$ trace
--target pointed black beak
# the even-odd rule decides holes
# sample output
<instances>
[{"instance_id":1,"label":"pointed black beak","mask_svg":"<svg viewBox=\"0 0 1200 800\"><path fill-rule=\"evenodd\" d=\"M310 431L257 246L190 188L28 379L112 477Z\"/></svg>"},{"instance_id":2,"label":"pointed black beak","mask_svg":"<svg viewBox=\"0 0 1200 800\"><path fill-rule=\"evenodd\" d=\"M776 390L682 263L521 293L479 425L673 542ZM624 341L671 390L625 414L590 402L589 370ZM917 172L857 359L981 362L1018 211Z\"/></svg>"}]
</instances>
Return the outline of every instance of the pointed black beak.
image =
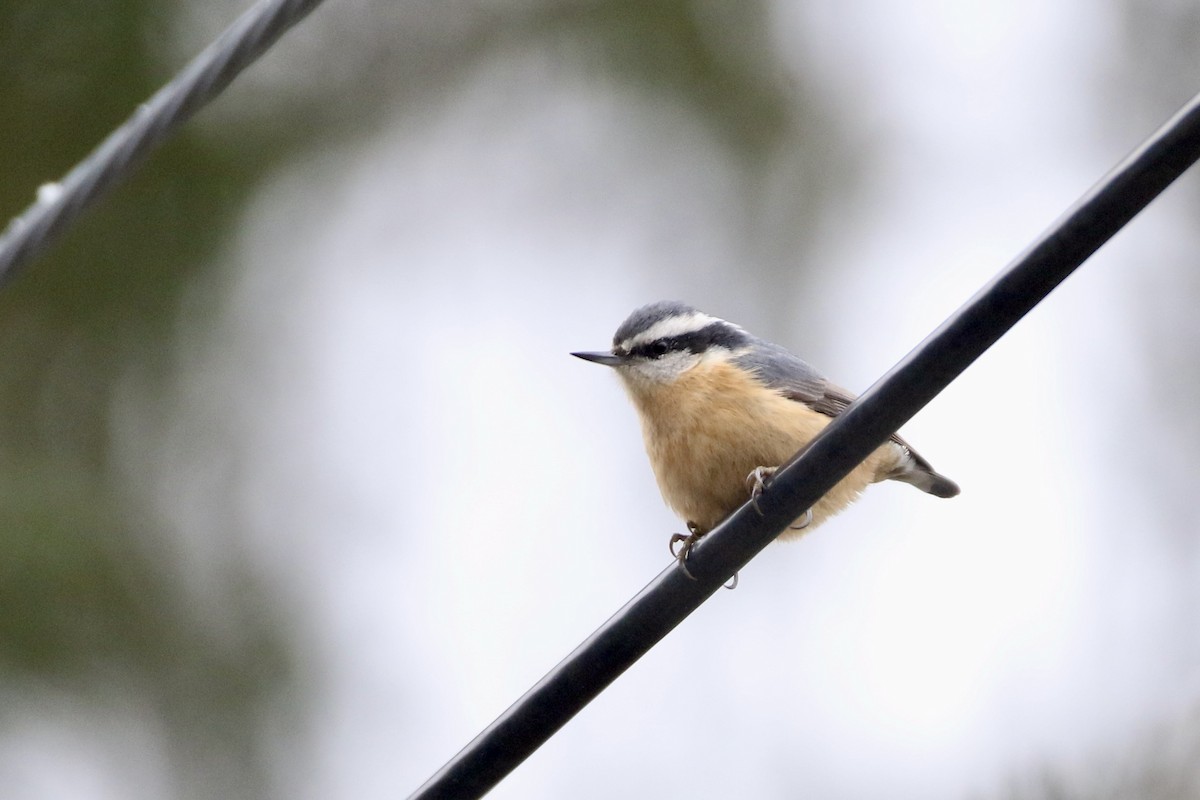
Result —
<instances>
[{"instance_id":1,"label":"pointed black beak","mask_svg":"<svg viewBox=\"0 0 1200 800\"><path fill-rule=\"evenodd\" d=\"M615 355L610 352L573 352L572 355L587 361L612 367L616 367L625 363L622 357Z\"/></svg>"}]
</instances>

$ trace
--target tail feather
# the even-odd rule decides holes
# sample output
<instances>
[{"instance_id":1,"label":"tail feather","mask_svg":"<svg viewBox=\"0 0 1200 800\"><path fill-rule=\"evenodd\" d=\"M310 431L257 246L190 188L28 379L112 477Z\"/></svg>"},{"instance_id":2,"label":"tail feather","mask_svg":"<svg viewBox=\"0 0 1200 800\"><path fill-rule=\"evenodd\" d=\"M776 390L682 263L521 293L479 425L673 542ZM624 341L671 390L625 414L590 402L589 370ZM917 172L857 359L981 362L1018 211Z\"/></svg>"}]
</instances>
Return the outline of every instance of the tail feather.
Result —
<instances>
[{"instance_id":1,"label":"tail feather","mask_svg":"<svg viewBox=\"0 0 1200 800\"><path fill-rule=\"evenodd\" d=\"M960 493L960 487L952 480L932 470L927 471L915 468L893 476L893 479L908 483L932 495L942 498L954 497Z\"/></svg>"},{"instance_id":2,"label":"tail feather","mask_svg":"<svg viewBox=\"0 0 1200 800\"><path fill-rule=\"evenodd\" d=\"M960 494L960 487L952 480L936 472L928 462L904 443L900 442L900 446L904 451L905 456L898 467L885 477L910 484L925 492L940 498L950 498Z\"/></svg>"}]
</instances>

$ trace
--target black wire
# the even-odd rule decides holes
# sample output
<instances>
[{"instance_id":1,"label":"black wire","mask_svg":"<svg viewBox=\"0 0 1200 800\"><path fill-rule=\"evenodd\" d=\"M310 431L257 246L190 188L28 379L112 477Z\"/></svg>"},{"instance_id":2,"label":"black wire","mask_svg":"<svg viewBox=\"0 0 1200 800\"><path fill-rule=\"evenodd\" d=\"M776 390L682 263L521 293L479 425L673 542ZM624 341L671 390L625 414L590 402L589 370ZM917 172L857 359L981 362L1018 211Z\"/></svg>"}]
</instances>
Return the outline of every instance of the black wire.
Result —
<instances>
[{"instance_id":1,"label":"black wire","mask_svg":"<svg viewBox=\"0 0 1200 800\"><path fill-rule=\"evenodd\" d=\"M1200 157L1200 94L1151 138L1104 178L1003 271L840 415L803 451L776 474L759 500L760 514L747 503L699 542L688 561L693 580L672 564L410 796L418 799L479 797L486 793L697 607L946 386L1195 161ZM984 447L986 433L976 431Z\"/></svg>"},{"instance_id":2,"label":"black wire","mask_svg":"<svg viewBox=\"0 0 1200 800\"><path fill-rule=\"evenodd\" d=\"M35 258L89 206L110 188L131 174L138 160L160 144L199 109L220 94L239 73L272 46L281 35L315 8L323 0L262 0L247 11L136 112L50 190L39 190L39 200L10 222L0 239L0 285L13 277L18 269Z\"/></svg>"}]
</instances>

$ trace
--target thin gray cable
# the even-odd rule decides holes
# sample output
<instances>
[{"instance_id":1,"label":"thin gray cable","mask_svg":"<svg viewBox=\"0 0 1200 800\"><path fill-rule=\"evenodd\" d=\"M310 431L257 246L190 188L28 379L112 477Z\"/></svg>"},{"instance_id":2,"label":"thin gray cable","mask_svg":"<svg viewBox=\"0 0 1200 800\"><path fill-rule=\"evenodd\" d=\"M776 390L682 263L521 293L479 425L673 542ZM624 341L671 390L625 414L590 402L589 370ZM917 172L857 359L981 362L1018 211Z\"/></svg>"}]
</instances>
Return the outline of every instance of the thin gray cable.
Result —
<instances>
[{"instance_id":1,"label":"thin gray cable","mask_svg":"<svg viewBox=\"0 0 1200 800\"><path fill-rule=\"evenodd\" d=\"M0 286L12 278L20 268L38 256L106 191L130 175L139 160L164 141L193 114L221 93L241 71L267 51L281 35L316 7L323 0L261 0L239 18L129 118L59 182L46 184L38 190L38 200L10 222L0 239Z\"/></svg>"}]
</instances>

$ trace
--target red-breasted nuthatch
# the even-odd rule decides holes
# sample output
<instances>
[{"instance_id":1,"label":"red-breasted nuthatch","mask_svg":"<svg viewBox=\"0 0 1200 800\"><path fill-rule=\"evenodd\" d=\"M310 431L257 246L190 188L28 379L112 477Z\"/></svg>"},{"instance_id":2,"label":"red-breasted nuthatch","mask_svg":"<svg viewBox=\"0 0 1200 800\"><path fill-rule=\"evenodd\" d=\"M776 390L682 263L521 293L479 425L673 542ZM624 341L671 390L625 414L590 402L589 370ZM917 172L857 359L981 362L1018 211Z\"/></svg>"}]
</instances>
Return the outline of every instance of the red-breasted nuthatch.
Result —
<instances>
[{"instance_id":1,"label":"red-breasted nuthatch","mask_svg":"<svg viewBox=\"0 0 1200 800\"><path fill-rule=\"evenodd\" d=\"M575 352L576 357L615 368L640 417L646 450L665 502L687 522L691 536L672 536L672 545L683 540L682 560L690 546L750 497L756 498L766 478L804 446L851 403L855 395L829 382L816 369L781 347L751 335L738 326L678 302L663 301L638 308L617 329L610 352ZM888 479L909 483L932 495L947 498L957 495L960 487L937 471L896 434L835 486L779 538L798 537L800 530L813 528L854 501L869 484Z\"/></svg>"}]
</instances>

